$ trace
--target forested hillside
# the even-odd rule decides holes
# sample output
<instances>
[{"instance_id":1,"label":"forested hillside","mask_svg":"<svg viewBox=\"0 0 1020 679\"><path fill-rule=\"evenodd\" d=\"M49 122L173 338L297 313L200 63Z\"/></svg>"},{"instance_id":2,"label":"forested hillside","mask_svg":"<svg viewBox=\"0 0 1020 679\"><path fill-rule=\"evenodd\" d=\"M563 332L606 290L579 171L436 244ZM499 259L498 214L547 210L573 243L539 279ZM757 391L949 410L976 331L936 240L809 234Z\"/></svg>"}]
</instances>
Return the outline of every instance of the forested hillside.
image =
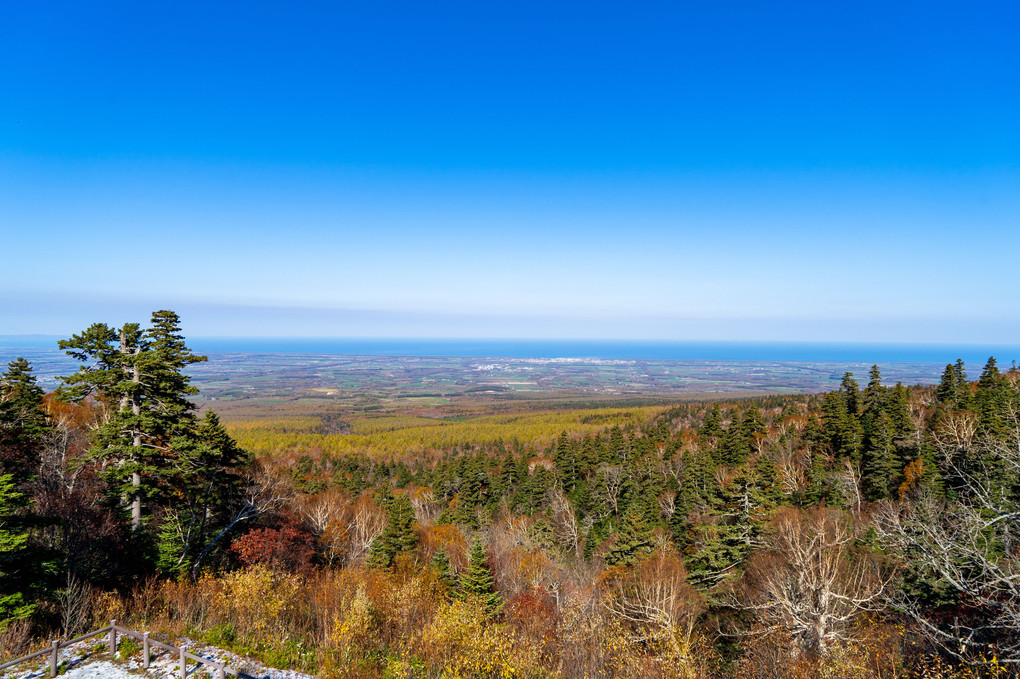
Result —
<instances>
[{"instance_id":1,"label":"forested hillside","mask_svg":"<svg viewBox=\"0 0 1020 679\"><path fill-rule=\"evenodd\" d=\"M960 362L948 365L937 388L884 384L877 368L859 382L849 373L835 393L656 407L490 415L451 421L392 418L351 422L305 419L223 426L212 412L196 413L185 368L202 358L187 349L174 313L155 312L149 327L96 325L60 344L83 365L52 395L36 387L27 361L12 362L3 376L0 404L0 607L5 655L58 628L71 634L112 616L173 634L185 633L324 676L809 677L1008 676L1020 659L1020 372L999 369L991 358L974 380Z\"/></svg>"}]
</instances>

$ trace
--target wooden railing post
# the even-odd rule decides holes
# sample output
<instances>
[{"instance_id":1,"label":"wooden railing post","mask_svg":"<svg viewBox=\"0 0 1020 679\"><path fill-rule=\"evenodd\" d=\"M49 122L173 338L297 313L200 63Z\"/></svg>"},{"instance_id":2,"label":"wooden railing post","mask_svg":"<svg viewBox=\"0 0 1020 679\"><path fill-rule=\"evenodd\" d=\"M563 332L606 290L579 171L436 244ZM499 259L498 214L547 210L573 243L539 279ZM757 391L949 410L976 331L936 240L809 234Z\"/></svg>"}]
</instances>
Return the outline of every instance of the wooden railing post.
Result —
<instances>
[{"instance_id":1,"label":"wooden railing post","mask_svg":"<svg viewBox=\"0 0 1020 679\"><path fill-rule=\"evenodd\" d=\"M57 677L58 660L60 645L60 640L53 640L52 642L49 666L49 677Z\"/></svg>"},{"instance_id":2,"label":"wooden railing post","mask_svg":"<svg viewBox=\"0 0 1020 679\"><path fill-rule=\"evenodd\" d=\"M151 639L150 632L136 632L117 626L116 620L112 620L109 628L102 628L74 639L75 642L93 638L101 639L104 633L108 633L107 645L112 654L116 654L118 633L142 640L143 662L143 669L149 669L151 665L150 658L153 647L170 651L178 651L179 665L178 676L182 679L187 679L187 660L188 654L185 648L176 646ZM16 659L0 663L0 671L28 661L49 658L49 677L57 677L60 650L65 647L63 642L58 639L51 642L51 646ZM215 674L216 679L225 679L228 673L238 676L249 676L228 668L226 663L192 655L198 662L200 667L196 668L196 675L211 676Z\"/></svg>"}]
</instances>

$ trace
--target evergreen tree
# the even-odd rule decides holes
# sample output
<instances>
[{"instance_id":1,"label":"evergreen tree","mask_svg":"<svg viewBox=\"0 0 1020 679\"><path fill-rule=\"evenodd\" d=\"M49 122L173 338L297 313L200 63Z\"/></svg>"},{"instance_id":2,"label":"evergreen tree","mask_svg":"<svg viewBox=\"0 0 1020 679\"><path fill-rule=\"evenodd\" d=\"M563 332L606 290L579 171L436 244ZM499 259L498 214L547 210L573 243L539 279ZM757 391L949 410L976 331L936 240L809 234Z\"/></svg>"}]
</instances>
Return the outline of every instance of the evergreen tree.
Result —
<instances>
[{"instance_id":1,"label":"evergreen tree","mask_svg":"<svg viewBox=\"0 0 1020 679\"><path fill-rule=\"evenodd\" d=\"M631 565L652 551L653 545L651 538L651 531L640 511L635 508L625 514L622 525L617 532L615 542L610 548L605 557L606 566L622 565L626 566Z\"/></svg>"},{"instance_id":2,"label":"evergreen tree","mask_svg":"<svg viewBox=\"0 0 1020 679\"><path fill-rule=\"evenodd\" d=\"M862 409L862 413L877 416L877 413L884 409L886 405L887 390L882 384L880 371L877 365L873 365L870 370L869 375L869 381L863 393L861 401Z\"/></svg>"},{"instance_id":3,"label":"evergreen tree","mask_svg":"<svg viewBox=\"0 0 1020 679\"><path fill-rule=\"evenodd\" d=\"M886 406L886 410L891 419L895 438L899 440L906 440L915 433L915 427L910 414L909 393L907 388L899 381L894 388L889 392Z\"/></svg>"},{"instance_id":4,"label":"evergreen tree","mask_svg":"<svg viewBox=\"0 0 1020 679\"><path fill-rule=\"evenodd\" d=\"M892 496L900 481L901 466L893 441L893 423L887 413L882 412L876 420L865 444L863 479L863 488L866 499L874 501L881 500Z\"/></svg>"},{"instance_id":5,"label":"evergreen tree","mask_svg":"<svg viewBox=\"0 0 1020 679\"><path fill-rule=\"evenodd\" d=\"M852 372L846 372L842 378L840 392L842 395L847 414L854 417L860 413L860 394L858 385Z\"/></svg>"},{"instance_id":6,"label":"evergreen tree","mask_svg":"<svg viewBox=\"0 0 1020 679\"><path fill-rule=\"evenodd\" d=\"M628 442L619 426L615 426L610 432L608 447L609 460L611 464L618 464L627 460L630 452Z\"/></svg>"},{"instance_id":7,"label":"evergreen tree","mask_svg":"<svg viewBox=\"0 0 1020 679\"><path fill-rule=\"evenodd\" d=\"M805 504L817 504L828 498L829 491L828 474L826 467L824 456L818 453L811 454L811 463L808 471L807 478L808 482L803 497Z\"/></svg>"},{"instance_id":8,"label":"evergreen tree","mask_svg":"<svg viewBox=\"0 0 1020 679\"><path fill-rule=\"evenodd\" d=\"M557 481L566 492L571 492L578 478L577 457L572 443L567 436L566 432L562 432L556 443L553 454L553 460L556 470Z\"/></svg>"},{"instance_id":9,"label":"evergreen tree","mask_svg":"<svg viewBox=\"0 0 1020 679\"><path fill-rule=\"evenodd\" d=\"M990 356L979 379L974 399L979 418L979 429L985 435L997 438L1003 436L1006 430L1006 423L1005 414L1009 402L1008 386L997 367L996 359Z\"/></svg>"},{"instance_id":10,"label":"evergreen tree","mask_svg":"<svg viewBox=\"0 0 1020 679\"><path fill-rule=\"evenodd\" d=\"M456 575L454 571L449 557L443 548L439 548L435 553L431 561L432 568L436 571L437 577L440 582L445 585L448 591L452 592L457 584Z\"/></svg>"},{"instance_id":11,"label":"evergreen tree","mask_svg":"<svg viewBox=\"0 0 1020 679\"><path fill-rule=\"evenodd\" d=\"M960 390L957 370L953 364L947 364L942 374L939 385L936 389L936 403L952 409L957 409Z\"/></svg>"},{"instance_id":12,"label":"evergreen tree","mask_svg":"<svg viewBox=\"0 0 1020 679\"><path fill-rule=\"evenodd\" d=\"M157 311L152 314L152 327L143 332L137 324L127 324L117 331L103 324L95 324L79 335L59 342L58 346L84 365L75 374L62 378L61 396L76 403L95 395L110 411L107 420L94 434L90 458L102 464L104 477L113 493L126 499L131 508L131 526L136 533L142 529L143 499L154 499L173 460L170 440L188 437L195 427L194 406L187 398L197 392L183 371L187 366L207 359L190 352L180 333L178 316L171 311Z\"/></svg>"},{"instance_id":13,"label":"evergreen tree","mask_svg":"<svg viewBox=\"0 0 1020 679\"><path fill-rule=\"evenodd\" d=\"M164 517L165 524L160 531L158 567L165 572L175 574L198 569L214 541L222 539L230 528L236 507L240 503L244 480L241 472L253 462L252 456L240 448L228 434L214 412L208 410L193 432L170 441L175 454L173 472L167 475L167 492L174 500L167 502Z\"/></svg>"},{"instance_id":14,"label":"evergreen tree","mask_svg":"<svg viewBox=\"0 0 1020 679\"><path fill-rule=\"evenodd\" d=\"M812 413L809 417L801 436L802 440L808 445L809 449L817 449L824 445L828 439L822 423L816 414Z\"/></svg>"},{"instance_id":15,"label":"evergreen tree","mask_svg":"<svg viewBox=\"0 0 1020 679\"><path fill-rule=\"evenodd\" d=\"M369 561L374 567L387 568L392 565L397 554L411 551L417 546L418 538L415 528L416 524L413 507L407 495L402 494L392 499L387 509L387 524L385 530L371 543Z\"/></svg>"},{"instance_id":16,"label":"evergreen tree","mask_svg":"<svg viewBox=\"0 0 1020 679\"><path fill-rule=\"evenodd\" d=\"M740 427L742 435L750 442L756 435L761 435L767 433L768 428L757 406L751 405L745 412L742 417Z\"/></svg>"},{"instance_id":17,"label":"evergreen tree","mask_svg":"<svg viewBox=\"0 0 1020 679\"><path fill-rule=\"evenodd\" d=\"M487 557L484 546L480 539L476 538L472 543L468 556L468 566L461 575L457 594L460 599L479 602L490 615L497 615L502 611L504 604L502 598L495 589L494 582L491 572L487 565Z\"/></svg>"},{"instance_id":18,"label":"evergreen tree","mask_svg":"<svg viewBox=\"0 0 1020 679\"><path fill-rule=\"evenodd\" d=\"M837 457L847 456L857 459L860 453L861 426L856 416L850 414L850 409L847 403L847 396L842 392L829 392L824 398L822 408L825 436L829 443L833 454Z\"/></svg>"},{"instance_id":19,"label":"evergreen tree","mask_svg":"<svg viewBox=\"0 0 1020 679\"><path fill-rule=\"evenodd\" d=\"M701 428L698 433L703 439L716 440L723 434L722 421L722 417L719 405L716 402L712 407L705 419Z\"/></svg>"},{"instance_id":20,"label":"evergreen tree","mask_svg":"<svg viewBox=\"0 0 1020 679\"><path fill-rule=\"evenodd\" d=\"M956 374L957 394L957 409L969 409L973 408L970 385L965 370L965 365L963 359L957 359L954 366L954 370Z\"/></svg>"},{"instance_id":21,"label":"evergreen tree","mask_svg":"<svg viewBox=\"0 0 1020 679\"><path fill-rule=\"evenodd\" d=\"M38 467L40 451L44 438L50 431L48 418L43 406L43 390L37 385L29 362L22 357L8 363L8 369L0 377L0 473L11 473L18 486L23 486Z\"/></svg>"},{"instance_id":22,"label":"evergreen tree","mask_svg":"<svg viewBox=\"0 0 1020 679\"><path fill-rule=\"evenodd\" d=\"M688 535L680 544L685 545L686 556L685 561L689 573L688 579L691 584L701 589L711 588L733 574L746 557L747 551L742 527L729 520L724 520L717 510L710 521L703 520L689 526Z\"/></svg>"},{"instance_id":23,"label":"evergreen tree","mask_svg":"<svg viewBox=\"0 0 1020 679\"><path fill-rule=\"evenodd\" d=\"M27 574L22 572L28 565L19 557L26 548L28 538L27 533L17 527L18 522L11 520L16 511L27 504L27 499L24 494L18 491L12 473L0 474L0 632L12 621L24 619L30 616L35 606L27 601L24 595L26 576L38 577L38 573Z\"/></svg>"},{"instance_id":24,"label":"evergreen tree","mask_svg":"<svg viewBox=\"0 0 1020 679\"><path fill-rule=\"evenodd\" d=\"M497 497L509 497L513 495L521 478L516 462L511 454L507 453L501 462L499 470L493 483L493 495Z\"/></svg>"}]
</instances>

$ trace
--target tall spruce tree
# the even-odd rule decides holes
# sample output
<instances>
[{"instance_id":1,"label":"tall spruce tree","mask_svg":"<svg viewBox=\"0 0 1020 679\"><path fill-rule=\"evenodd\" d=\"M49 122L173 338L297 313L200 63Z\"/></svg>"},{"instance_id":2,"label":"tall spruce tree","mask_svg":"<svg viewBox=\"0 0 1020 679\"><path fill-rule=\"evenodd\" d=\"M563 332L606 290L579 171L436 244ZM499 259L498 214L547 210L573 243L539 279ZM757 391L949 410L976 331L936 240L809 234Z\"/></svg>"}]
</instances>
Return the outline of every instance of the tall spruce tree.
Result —
<instances>
[{"instance_id":1,"label":"tall spruce tree","mask_svg":"<svg viewBox=\"0 0 1020 679\"><path fill-rule=\"evenodd\" d=\"M192 432L171 441L174 453L172 473L166 475L165 481L174 501L165 507L158 546L159 554L158 567L165 572L176 574L200 567L200 560L210 544L221 531L229 526L238 505L243 502L241 495L244 485L243 471L254 461L251 454L241 449L226 431L215 413L208 410Z\"/></svg>"},{"instance_id":2,"label":"tall spruce tree","mask_svg":"<svg viewBox=\"0 0 1020 679\"><path fill-rule=\"evenodd\" d=\"M103 324L94 324L82 333L57 343L60 348L83 364L78 372L62 378L61 397L76 403L91 397L100 401L109 412L106 421L93 435L90 458L101 464L103 476L114 495L119 495L130 508L132 531L138 534L143 524L143 503L146 499L158 502L165 475L172 473L174 452L171 441L192 436L195 428L194 406L187 397L198 392L183 371L187 366L207 359L191 352L185 344L179 328L179 318L174 312L164 310L153 313L150 328L143 331L138 324L130 323L117 330Z\"/></svg>"},{"instance_id":3,"label":"tall spruce tree","mask_svg":"<svg viewBox=\"0 0 1020 679\"><path fill-rule=\"evenodd\" d=\"M43 391L37 384L29 362L22 357L8 363L8 368L0 377L0 473L9 473L19 486L23 486L38 467L40 451L45 437L50 432L48 417L43 406Z\"/></svg>"},{"instance_id":4,"label":"tall spruce tree","mask_svg":"<svg viewBox=\"0 0 1020 679\"><path fill-rule=\"evenodd\" d=\"M860 413L860 394L859 387L852 372L846 372L842 378L840 391L844 398L844 402L847 414L854 417Z\"/></svg>"},{"instance_id":5,"label":"tall spruce tree","mask_svg":"<svg viewBox=\"0 0 1020 679\"><path fill-rule=\"evenodd\" d=\"M448 555L441 546L434 554L431 563L432 567L435 571L438 579L447 589L448 592L453 592L457 584L456 575Z\"/></svg>"},{"instance_id":6,"label":"tall spruce tree","mask_svg":"<svg viewBox=\"0 0 1020 679\"><path fill-rule=\"evenodd\" d=\"M978 381L974 399L979 418L979 429L983 435L995 438L1001 438L1006 431L1006 412L1009 406L1009 388L997 366L995 357L990 357L987 362Z\"/></svg>"},{"instance_id":7,"label":"tall spruce tree","mask_svg":"<svg viewBox=\"0 0 1020 679\"><path fill-rule=\"evenodd\" d=\"M391 500L387 509L387 525L381 534L373 540L370 549L369 561L370 565L381 568L388 568L393 564L395 557L399 554L412 551L417 545L418 538L415 528L416 524L413 508L410 500L406 494L401 494Z\"/></svg>"},{"instance_id":8,"label":"tall spruce tree","mask_svg":"<svg viewBox=\"0 0 1020 679\"><path fill-rule=\"evenodd\" d=\"M862 395L861 399L862 413L865 415L877 416L877 413L885 408L887 399L887 390L882 384L882 380L880 371L877 365L873 365L870 370L869 375L869 381Z\"/></svg>"},{"instance_id":9,"label":"tall spruce tree","mask_svg":"<svg viewBox=\"0 0 1020 679\"><path fill-rule=\"evenodd\" d=\"M4 629L10 621L28 618L32 613L34 605L26 601L24 584L26 580L24 570L30 565L20 558L27 545L28 535L15 521L11 521L16 511L25 506L28 501L25 495L17 490L15 479L11 473L0 474L0 632ZM32 576L38 577L38 572Z\"/></svg>"},{"instance_id":10,"label":"tall spruce tree","mask_svg":"<svg viewBox=\"0 0 1020 679\"><path fill-rule=\"evenodd\" d=\"M942 374L939 385L936 389L936 403L948 408L955 409L958 401L960 388L958 381L958 374L953 364L947 364Z\"/></svg>"},{"instance_id":11,"label":"tall spruce tree","mask_svg":"<svg viewBox=\"0 0 1020 679\"><path fill-rule=\"evenodd\" d=\"M864 459L863 487L866 498L873 501L881 500L892 496L893 492L900 483L901 465L894 443L894 425L888 414L883 411L875 420L865 442Z\"/></svg>"},{"instance_id":12,"label":"tall spruce tree","mask_svg":"<svg viewBox=\"0 0 1020 679\"><path fill-rule=\"evenodd\" d=\"M614 566L619 565L626 566L634 563L652 551L653 545L651 537L651 531L639 508L635 507L626 513L623 519L622 525L617 532L615 542L605 555L606 566Z\"/></svg>"},{"instance_id":13,"label":"tall spruce tree","mask_svg":"<svg viewBox=\"0 0 1020 679\"><path fill-rule=\"evenodd\" d=\"M495 588L493 577L487 563L487 557L484 546L481 540L476 538L472 543L468 556L468 566L461 575L457 595L461 600L474 601L480 603L490 615L496 615L503 610L504 603L502 598Z\"/></svg>"}]
</instances>

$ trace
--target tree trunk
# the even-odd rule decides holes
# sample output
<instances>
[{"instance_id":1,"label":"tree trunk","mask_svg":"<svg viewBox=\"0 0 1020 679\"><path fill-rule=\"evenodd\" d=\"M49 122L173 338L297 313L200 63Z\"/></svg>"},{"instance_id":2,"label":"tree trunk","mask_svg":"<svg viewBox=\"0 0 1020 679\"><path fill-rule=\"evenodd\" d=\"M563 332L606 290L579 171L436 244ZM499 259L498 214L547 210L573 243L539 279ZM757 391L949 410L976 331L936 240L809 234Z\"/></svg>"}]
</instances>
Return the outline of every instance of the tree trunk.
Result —
<instances>
[{"instance_id":1,"label":"tree trunk","mask_svg":"<svg viewBox=\"0 0 1020 679\"><path fill-rule=\"evenodd\" d=\"M141 477L140 473L136 471L132 474L132 533L138 533L142 527L142 510ZM141 347L134 347L134 360L132 380L136 385L140 384L141 378L138 358L141 351ZM136 422L132 446L136 449L135 461L138 462L138 455L141 451L142 441L141 433L137 429L137 418ZM136 389L131 398L132 412L136 418L140 415L141 409Z\"/></svg>"}]
</instances>

